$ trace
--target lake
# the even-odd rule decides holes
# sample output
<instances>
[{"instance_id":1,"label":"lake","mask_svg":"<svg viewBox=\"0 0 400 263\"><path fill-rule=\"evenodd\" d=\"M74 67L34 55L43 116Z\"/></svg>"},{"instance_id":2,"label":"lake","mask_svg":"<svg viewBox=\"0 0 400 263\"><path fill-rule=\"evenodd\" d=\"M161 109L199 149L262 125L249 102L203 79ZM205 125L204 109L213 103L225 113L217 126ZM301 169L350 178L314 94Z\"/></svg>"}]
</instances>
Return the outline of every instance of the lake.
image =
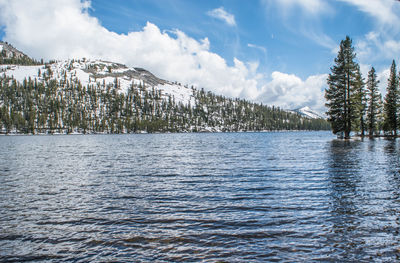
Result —
<instances>
[{"instance_id":1,"label":"lake","mask_svg":"<svg viewBox=\"0 0 400 263\"><path fill-rule=\"evenodd\" d=\"M246 262L355 262L392 262L398 260L400 253L400 145L398 140L374 139L339 141L329 132L273 132L269 133L140 134L130 135L9 136L0 136L0 262L34 261L39 262Z\"/></svg>"}]
</instances>

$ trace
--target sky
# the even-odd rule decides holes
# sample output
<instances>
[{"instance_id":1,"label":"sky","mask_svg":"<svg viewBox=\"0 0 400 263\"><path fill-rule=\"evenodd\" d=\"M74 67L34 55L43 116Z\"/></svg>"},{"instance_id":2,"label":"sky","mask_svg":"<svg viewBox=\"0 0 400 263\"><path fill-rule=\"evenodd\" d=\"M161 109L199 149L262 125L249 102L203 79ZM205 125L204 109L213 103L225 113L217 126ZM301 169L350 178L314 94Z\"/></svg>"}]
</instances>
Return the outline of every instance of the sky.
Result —
<instances>
[{"instance_id":1,"label":"sky","mask_svg":"<svg viewBox=\"0 0 400 263\"><path fill-rule=\"evenodd\" d=\"M326 80L337 54L339 44L347 35L351 36L364 79L372 65L377 70L381 92L385 94L390 65L393 59L400 62L400 1L390 0L280 0L136 0L0 0L0 38L34 58L38 59L99 58L149 70L158 77L194 86L230 97L238 97L265 104L291 109L307 106L321 112L325 111L324 91L327 87Z\"/></svg>"}]
</instances>

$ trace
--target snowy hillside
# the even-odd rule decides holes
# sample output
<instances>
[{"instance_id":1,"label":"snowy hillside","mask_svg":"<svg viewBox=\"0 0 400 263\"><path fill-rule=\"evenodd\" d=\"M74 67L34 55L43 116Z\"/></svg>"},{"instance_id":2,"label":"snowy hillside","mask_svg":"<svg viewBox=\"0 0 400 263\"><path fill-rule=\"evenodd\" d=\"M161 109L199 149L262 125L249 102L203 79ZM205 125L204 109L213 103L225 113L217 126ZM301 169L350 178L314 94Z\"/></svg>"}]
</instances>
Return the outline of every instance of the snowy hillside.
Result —
<instances>
[{"instance_id":1,"label":"snowy hillside","mask_svg":"<svg viewBox=\"0 0 400 263\"><path fill-rule=\"evenodd\" d=\"M161 79L144 69L101 60L87 59L74 59L44 63L33 60L10 45L0 42L0 133L64 133L126 133L159 132L246 131L303 130L313 130L330 129L328 124L325 120L307 118L279 108L267 106L236 98L229 98L199 89ZM303 110L308 113L313 111Z\"/></svg>"},{"instance_id":2,"label":"snowy hillside","mask_svg":"<svg viewBox=\"0 0 400 263\"><path fill-rule=\"evenodd\" d=\"M74 60L59 61L44 65L33 65L29 66L17 65L0 65L0 71L3 76L12 77L21 83L26 79L42 81L47 78L59 81L63 79L68 79L75 82L79 81L83 86L112 85L117 81L118 87L118 92L126 94L128 90L132 85L137 86L141 85L147 89L154 89L161 92L161 95L164 99L170 96L174 98L176 103L180 103L193 106L195 105L195 100L194 95L195 89L158 78L148 71L141 68L130 68L122 64L98 60L90 60L84 59L78 60ZM313 110L306 106L290 111L312 119L325 119L324 115Z\"/></svg>"},{"instance_id":3,"label":"snowy hillside","mask_svg":"<svg viewBox=\"0 0 400 263\"><path fill-rule=\"evenodd\" d=\"M59 61L44 65L22 66L24 65L0 65L0 71L3 76L12 77L21 83L26 79L29 79L41 81L47 78L57 80L66 79L80 82L84 86L92 86L113 84L118 80L119 92L125 94L131 85L139 86L140 85L148 89L152 89L159 90L164 98L170 95L174 97L175 102L186 105L190 102L194 106L193 89L157 78L152 73L140 68L129 68L124 65L100 60L90 60L83 59L79 60L75 60Z\"/></svg>"},{"instance_id":4,"label":"snowy hillside","mask_svg":"<svg viewBox=\"0 0 400 263\"><path fill-rule=\"evenodd\" d=\"M297 113L305 117L307 117L313 119L326 119L326 117L324 115L313 110L307 106L301 108L293 110L293 112Z\"/></svg>"}]
</instances>

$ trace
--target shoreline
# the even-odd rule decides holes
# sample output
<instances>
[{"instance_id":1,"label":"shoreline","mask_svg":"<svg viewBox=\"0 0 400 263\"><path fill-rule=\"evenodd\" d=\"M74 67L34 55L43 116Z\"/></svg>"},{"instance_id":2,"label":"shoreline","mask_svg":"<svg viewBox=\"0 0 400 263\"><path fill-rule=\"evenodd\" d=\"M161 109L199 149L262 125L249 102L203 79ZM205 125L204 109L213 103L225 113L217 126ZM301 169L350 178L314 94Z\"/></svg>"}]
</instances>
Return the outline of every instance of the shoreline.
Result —
<instances>
[{"instance_id":1,"label":"shoreline","mask_svg":"<svg viewBox=\"0 0 400 263\"><path fill-rule=\"evenodd\" d=\"M336 138L339 140L350 140L355 139L359 140L370 139L380 138L387 139L393 139L400 138L400 135L385 135L382 134L378 135L372 135L374 136L364 135L365 136L357 135L352 136L349 138Z\"/></svg>"},{"instance_id":2,"label":"shoreline","mask_svg":"<svg viewBox=\"0 0 400 263\"><path fill-rule=\"evenodd\" d=\"M192 134L221 133L267 133L290 132L328 132L328 130L263 130L259 131L198 131L194 132L190 131L172 132L152 132L142 131L127 133L98 133L94 132L82 133L77 132L69 133L34 133L36 134L28 133L0 133L0 136L66 136L73 135L71 136L78 135L129 135L138 134L136 135L143 134L189 134L194 133Z\"/></svg>"}]
</instances>

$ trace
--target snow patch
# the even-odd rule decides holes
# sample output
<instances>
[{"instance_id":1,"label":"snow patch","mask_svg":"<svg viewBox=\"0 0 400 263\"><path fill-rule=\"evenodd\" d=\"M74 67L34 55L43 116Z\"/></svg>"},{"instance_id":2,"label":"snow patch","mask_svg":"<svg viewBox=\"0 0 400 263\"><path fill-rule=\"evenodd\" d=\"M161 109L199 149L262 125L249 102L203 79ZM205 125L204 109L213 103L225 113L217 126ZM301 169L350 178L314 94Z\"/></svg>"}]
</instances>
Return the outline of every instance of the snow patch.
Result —
<instances>
[{"instance_id":1,"label":"snow patch","mask_svg":"<svg viewBox=\"0 0 400 263\"><path fill-rule=\"evenodd\" d=\"M316 119L321 119L319 118L326 119L326 117L324 115L313 110L307 106L291 111L294 112L299 113L299 114L309 118Z\"/></svg>"},{"instance_id":2,"label":"snow patch","mask_svg":"<svg viewBox=\"0 0 400 263\"><path fill-rule=\"evenodd\" d=\"M161 90L162 94L165 95L169 96L170 95L174 97L176 103L181 103L185 105L188 105L190 101L191 106L194 106L195 102L192 89L178 85L172 84L174 85L166 84L164 85L159 85L155 88Z\"/></svg>"},{"instance_id":3,"label":"snow patch","mask_svg":"<svg viewBox=\"0 0 400 263\"><path fill-rule=\"evenodd\" d=\"M79 68L75 71L76 76L80 81L83 86L87 86L90 82L89 83L90 74L83 71L83 70Z\"/></svg>"},{"instance_id":4,"label":"snow patch","mask_svg":"<svg viewBox=\"0 0 400 263\"><path fill-rule=\"evenodd\" d=\"M42 70L45 68L41 65L37 66L29 66L9 65L1 65L1 70L5 75L9 77L13 77L16 80L21 83L25 80L23 79L28 79L29 77L32 79L39 78L38 73L39 69Z\"/></svg>"}]
</instances>

